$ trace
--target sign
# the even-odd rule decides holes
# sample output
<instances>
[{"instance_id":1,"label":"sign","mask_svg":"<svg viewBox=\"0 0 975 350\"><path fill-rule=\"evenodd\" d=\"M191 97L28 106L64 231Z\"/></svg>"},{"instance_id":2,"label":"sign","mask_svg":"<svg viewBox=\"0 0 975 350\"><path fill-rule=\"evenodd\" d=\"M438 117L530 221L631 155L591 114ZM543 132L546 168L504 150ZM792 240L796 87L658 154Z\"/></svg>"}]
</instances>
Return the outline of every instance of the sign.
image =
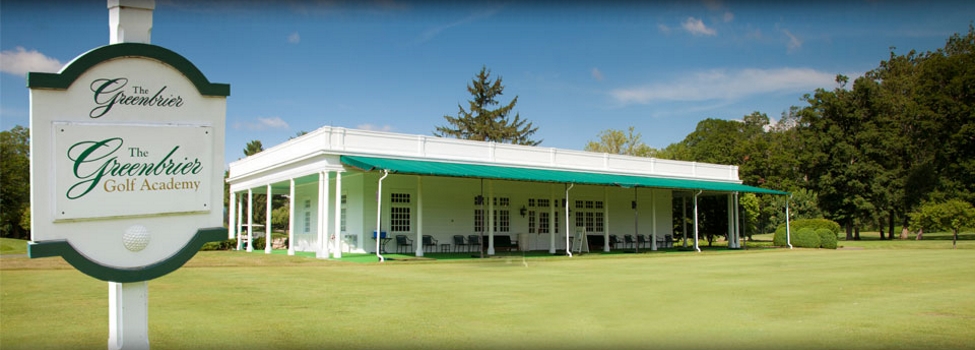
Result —
<instances>
[{"instance_id":1,"label":"sign","mask_svg":"<svg viewBox=\"0 0 975 350\"><path fill-rule=\"evenodd\" d=\"M79 56L58 73L28 73L31 102L31 141L32 241L28 248L29 257L61 256L84 273L103 280L115 282L144 281L164 275L183 265L206 242L226 239L227 231L223 227L223 164L226 104L230 85L210 83L191 62L170 50L149 44L121 43L97 48Z\"/></svg>"}]
</instances>

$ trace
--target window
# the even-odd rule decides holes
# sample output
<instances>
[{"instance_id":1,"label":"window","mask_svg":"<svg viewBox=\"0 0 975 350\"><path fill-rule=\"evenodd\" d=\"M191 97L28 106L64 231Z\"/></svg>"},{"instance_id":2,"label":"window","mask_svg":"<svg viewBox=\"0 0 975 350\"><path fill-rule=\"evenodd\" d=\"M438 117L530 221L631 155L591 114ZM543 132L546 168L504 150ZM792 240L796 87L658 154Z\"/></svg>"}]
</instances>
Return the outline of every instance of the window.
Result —
<instances>
[{"instance_id":1,"label":"window","mask_svg":"<svg viewBox=\"0 0 975 350\"><path fill-rule=\"evenodd\" d=\"M411 217L410 194L406 193L391 193L390 224L390 231L395 232L411 232Z\"/></svg>"},{"instance_id":2,"label":"window","mask_svg":"<svg viewBox=\"0 0 975 350\"><path fill-rule=\"evenodd\" d=\"M484 211L483 209L475 209L474 214L474 232L485 232Z\"/></svg>"},{"instance_id":3,"label":"window","mask_svg":"<svg viewBox=\"0 0 975 350\"><path fill-rule=\"evenodd\" d=\"M347 210L347 195L341 195L340 222L340 231L345 232L347 231L346 226L347 220L346 222Z\"/></svg>"},{"instance_id":4,"label":"window","mask_svg":"<svg viewBox=\"0 0 975 350\"><path fill-rule=\"evenodd\" d=\"M496 232L510 232L510 211L508 208L510 204L510 199L507 197L495 197L491 199L494 206L493 216L494 224L494 228ZM484 209L480 208L476 208L474 211L474 226L475 232L486 232L486 226L484 214ZM475 205L478 205L478 199L475 195Z\"/></svg>"},{"instance_id":5,"label":"window","mask_svg":"<svg viewBox=\"0 0 975 350\"><path fill-rule=\"evenodd\" d=\"M303 232L306 233L310 233L311 222L310 201L311 200L305 200L304 203L304 209L305 209L303 221L304 225Z\"/></svg>"},{"instance_id":6,"label":"window","mask_svg":"<svg viewBox=\"0 0 975 350\"><path fill-rule=\"evenodd\" d=\"M550 225L550 221L549 219L550 217L548 212L543 211L539 213L539 218L538 233L549 233Z\"/></svg>"},{"instance_id":7,"label":"window","mask_svg":"<svg viewBox=\"0 0 975 350\"><path fill-rule=\"evenodd\" d=\"M528 212L528 217L529 223L528 232L531 233L536 233L536 211L532 210L531 210L529 211Z\"/></svg>"}]
</instances>

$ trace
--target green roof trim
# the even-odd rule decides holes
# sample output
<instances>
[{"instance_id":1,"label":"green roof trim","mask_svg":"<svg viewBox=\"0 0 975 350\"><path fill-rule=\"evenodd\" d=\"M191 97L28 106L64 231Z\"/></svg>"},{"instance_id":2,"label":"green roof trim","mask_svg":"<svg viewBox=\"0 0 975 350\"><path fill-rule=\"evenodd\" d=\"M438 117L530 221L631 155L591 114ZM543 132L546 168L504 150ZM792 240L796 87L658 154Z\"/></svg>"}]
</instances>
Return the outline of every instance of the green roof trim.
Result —
<instances>
[{"instance_id":1,"label":"green roof trim","mask_svg":"<svg viewBox=\"0 0 975 350\"><path fill-rule=\"evenodd\" d=\"M66 89L82 74L94 66L103 62L122 57L143 57L157 60L170 66L182 73L185 77L193 83L201 95L226 97L230 95L230 84L211 83L195 65L185 58L173 51L156 45L137 43L119 43L99 47L91 50L77 57L69 63L58 73L28 72L27 77L27 88L33 88Z\"/></svg>"},{"instance_id":2,"label":"green roof trim","mask_svg":"<svg viewBox=\"0 0 975 350\"><path fill-rule=\"evenodd\" d=\"M538 182L586 184L608 186L662 188L682 190L696 190L726 192L743 192L785 195L790 193L729 182L668 178L617 174L595 173L578 171L556 170L507 166L441 162L355 156L341 156L340 160L343 164L366 171L381 169L387 170L392 173L437 176L478 178Z\"/></svg>"},{"instance_id":3,"label":"green roof trim","mask_svg":"<svg viewBox=\"0 0 975 350\"><path fill-rule=\"evenodd\" d=\"M60 256L78 270L94 278L105 281L123 283L145 281L157 278L172 272L181 267L197 253L204 243L225 240L228 235L228 229L221 227L199 229L186 245L171 257L153 264L136 268L120 268L103 265L90 259L77 251L65 240L34 242L29 242L27 248L29 258L36 258Z\"/></svg>"}]
</instances>

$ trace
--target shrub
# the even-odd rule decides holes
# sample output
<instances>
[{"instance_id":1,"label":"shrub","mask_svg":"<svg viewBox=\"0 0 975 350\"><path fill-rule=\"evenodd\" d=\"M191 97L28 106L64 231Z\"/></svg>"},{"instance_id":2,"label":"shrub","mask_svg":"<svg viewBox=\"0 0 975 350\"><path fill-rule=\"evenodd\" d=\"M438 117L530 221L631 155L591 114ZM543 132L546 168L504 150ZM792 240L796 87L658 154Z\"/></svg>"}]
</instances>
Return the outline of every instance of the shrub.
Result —
<instances>
[{"instance_id":1,"label":"shrub","mask_svg":"<svg viewBox=\"0 0 975 350\"><path fill-rule=\"evenodd\" d=\"M792 241L794 247L813 248L819 248L821 245L821 240L819 236L815 230L808 228L804 228L797 231L793 240Z\"/></svg>"},{"instance_id":2,"label":"shrub","mask_svg":"<svg viewBox=\"0 0 975 350\"><path fill-rule=\"evenodd\" d=\"M814 231L814 232L821 229L828 230L834 234L834 241L836 236L840 233L841 227L839 224L831 220L821 218L817 219L799 219L790 222L791 231L793 235L792 240L793 246L796 246L796 235L800 230L808 228ZM778 246L787 246L786 231L785 224L781 224L777 228L773 237L773 245Z\"/></svg>"},{"instance_id":3,"label":"shrub","mask_svg":"<svg viewBox=\"0 0 975 350\"><path fill-rule=\"evenodd\" d=\"M832 249L837 249L837 234L827 229L818 229L814 232L820 237L821 243L821 248Z\"/></svg>"},{"instance_id":4,"label":"shrub","mask_svg":"<svg viewBox=\"0 0 975 350\"><path fill-rule=\"evenodd\" d=\"M203 245L200 249L200 251L228 250L234 249L236 247L237 239L229 239L222 241L208 242Z\"/></svg>"}]
</instances>

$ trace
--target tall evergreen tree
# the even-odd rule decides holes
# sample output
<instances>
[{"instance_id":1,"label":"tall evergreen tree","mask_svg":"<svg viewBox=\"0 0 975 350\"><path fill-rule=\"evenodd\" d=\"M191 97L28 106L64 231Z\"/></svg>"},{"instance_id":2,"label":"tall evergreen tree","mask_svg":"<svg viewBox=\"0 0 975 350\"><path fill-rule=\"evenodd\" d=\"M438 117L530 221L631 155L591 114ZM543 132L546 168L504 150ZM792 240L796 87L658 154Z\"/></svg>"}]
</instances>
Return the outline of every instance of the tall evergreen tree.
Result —
<instances>
[{"instance_id":1,"label":"tall evergreen tree","mask_svg":"<svg viewBox=\"0 0 975 350\"><path fill-rule=\"evenodd\" d=\"M484 66L481 71L476 75L467 89L473 97L469 102L468 110L459 104L457 117L444 115L448 125L438 126L433 134L439 137L451 137L463 139L535 146L541 143L541 140L532 140L532 136L538 129L532 123L520 118L520 115L516 113L513 118L508 117L519 99L516 95L509 104L493 109L492 107L500 104L497 98L503 94L504 87L500 77L492 81L490 77L490 71Z\"/></svg>"}]
</instances>

